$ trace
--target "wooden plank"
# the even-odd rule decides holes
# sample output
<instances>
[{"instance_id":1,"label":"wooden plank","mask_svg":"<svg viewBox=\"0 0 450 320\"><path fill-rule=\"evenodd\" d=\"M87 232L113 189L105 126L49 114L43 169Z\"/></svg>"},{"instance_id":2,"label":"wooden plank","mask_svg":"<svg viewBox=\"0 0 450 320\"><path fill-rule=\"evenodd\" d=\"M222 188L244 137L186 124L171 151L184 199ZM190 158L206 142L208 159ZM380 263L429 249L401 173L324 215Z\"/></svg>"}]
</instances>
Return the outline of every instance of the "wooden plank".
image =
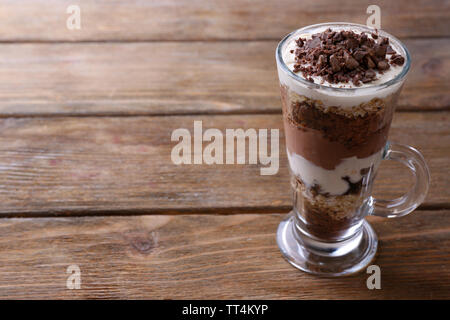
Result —
<instances>
[{"instance_id":1,"label":"wooden plank","mask_svg":"<svg viewBox=\"0 0 450 320\"><path fill-rule=\"evenodd\" d=\"M0 46L0 116L49 115L125 115L209 113L278 113L281 109L274 53L277 42L255 42L136 43L66 44L10 44ZM430 110L450 108L450 41L443 39L421 40L406 40L413 57L413 66L399 102L399 109L414 110Z\"/></svg>"},{"instance_id":2,"label":"wooden plank","mask_svg":"<svg viewBox=\"0 0 450 320\"><path fill-rule=\"evenodd\" d=\"M85 0L81 1L63 0L11 0L2 2L0 14L2 25L0 32L0 41L74 41L87 40L91 41L108 40L204 40L227 39L278 39L293 30L305 25L333 21L349 21L365 24L369 15L365 12L372 1L344 0L340 1L320 0L304 0L300 3L295 0L271 0L267 1L233 0L226 1L216 0L181 0L148 1L144 0L114 1ZM382 0L375 3L381 7L382 28L400 37L420 36L425 37L449 36L450 5L448 0L406 0L394 1ZM79 5L81 12L81 30L69 30L65 24L69 16L66 12L68 5Z\"/></svg>"},{"instance_id":3,"label":"wooden plank","mask_svg":"<svg viewBox=\"0 0 450 320\"><path fill-rule=\"evenodd\" d=\"M0 298L76 298L225 299L444 299L450 298L450 210L418 211L407 217L396 219L369 218L380 239L379 252L374 263L381 268L381 290L368 290L366 284L369 275L364 272L348 277L333 279L315 277L296 270L283 260L275 241L276 228L283 216L278 214L220 215L139 216L125 217L82 217L60 218L0 219L0 253L2 260L0 267ZM66 288L67 275L66 270L70 265L78 265L81 271L81 290L70 290Z\"/></svg>"},{"instance_id":4,"label":"wooden plank","mask_svg":"<svg viewBox=\"0 0 450 320\"><path fill-rule=\"evenodd\" d=\"M272 128L282 129L281 115L221 115L216 116L127 117L49 118L9 118L0 120L0 214L9 216L22 214L27 215L115 213L199 212L244 212L288 210L291 205L283 131L280 131L280 170L276 175L260 176L260 165L174 165L171 160L171 150L178 143L170 141L173 130L186 127L193 135L193 120L202 120L204 129L217 128L224 133L225 129ZM448 175L450 171L450 112L430 113L400 113L396 115L390 136L392 140L413 145L422 151L431 169L432 184L425 206L448 206L450 190ZM410 180L406 170L400 172L398 166L384 165L377 181L377 195L391 198L406 190Z\"/></svg>"}]
</instances>

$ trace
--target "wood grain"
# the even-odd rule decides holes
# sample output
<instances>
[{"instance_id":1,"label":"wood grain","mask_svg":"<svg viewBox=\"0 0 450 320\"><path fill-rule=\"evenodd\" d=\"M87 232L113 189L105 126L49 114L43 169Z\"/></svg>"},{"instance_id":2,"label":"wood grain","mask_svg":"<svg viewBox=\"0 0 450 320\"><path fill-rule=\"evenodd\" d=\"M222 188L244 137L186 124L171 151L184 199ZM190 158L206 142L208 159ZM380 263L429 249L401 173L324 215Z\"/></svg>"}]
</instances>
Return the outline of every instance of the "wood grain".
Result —
<instances>
[{"instance_id":1,"label":"wood grain","mask_svg":"<svg viewBox=\"0 0 450 320\"><path fill-rule=\"evenodd\" d=\"M162 1L130 0L113 1L101 0L4 0L0 9L0 17L2 24L0 31L0 41L113 41L176 40L277 39L293 30L305 25L333 21L348 21L365 24L368 17L366 10L374 1L345 0L339 1L317 0L274 0L265 1L235 0L222 1L218 0L166 0ZM409 37L413 36L428 37L449 36L450 5L448 0L400 0L396 1L380 0L375 3L381 7L382 28L400 37ZM66 21L69 16L66 12L67 6L76 4L81 8L81 30L70 30L66 28Z\"/></svg>"},{"instance_id":2,"label":"wood grain","mask_svg":"<svg viewBox=\"0 0 450 320\"><path fill-rule=\"evenodd\" d=\"M281 108L274 54L277 42L244 42L133 43L45 44L10 44L0 46L0 116L73 115L150 115L204 113L280 113ZM399 110L433 110L450 108L450 41L446 39L419 40L406 40L413 58L412 68L399 102Z\"/></svg>"},{"instance_id":3,"label":"wood grain","mask_svg":"<svg viewBox=\"0 0 450 320\"><path fill-rule=\"evenodd\" d=\"M9 118L0 120L0 212L2 216L23 215L82 214L117 214L197 212L221 212L226 213L288 210L291 204L281 115L258 115L141 117L57 118ZM224 133L226 128L270 128L280 129L280 171L272 176L260 176L260 165L174 165L171 160L171 150L177 143L170 140L172 131L178 128L187 128L193 134L193 120L202 120L204 129L217 128ZM450 190L448 175L450 164L448 160L450 152L450 114L446 112L429 113L397 113L390 134L391 140L412 145L422 151L431 169L432 185L424 206L449 206ZM400 195L410 184L408 171L399 171L399 166L385 165L377 181L377 195L390 198Z\"/></svg>"},{"instance_id":4,"label":"wood grain","mask_svg":"<svg viewBox=\"0 0 450 320\"><path fill-rule=\"evenodd\" d=\"M228 216L204 215L110 217L92 217L9 219L0 219L0 253L2 260L0 267L0 298L42 298L71 299L79 298L222 299L446 299L450 298L450 211L419 211L403 218L395 219L369 218L380 239L379 251L375 262L381 269L381 290L368 290L365 283L369 275L364 272L348 277L333 279L315 277L296 270L283 260L275 242L275 231L283 215L242 214ZM77 264L81 270L81 290L66 290L67 266Z\"/></svg>"}]
</instances>

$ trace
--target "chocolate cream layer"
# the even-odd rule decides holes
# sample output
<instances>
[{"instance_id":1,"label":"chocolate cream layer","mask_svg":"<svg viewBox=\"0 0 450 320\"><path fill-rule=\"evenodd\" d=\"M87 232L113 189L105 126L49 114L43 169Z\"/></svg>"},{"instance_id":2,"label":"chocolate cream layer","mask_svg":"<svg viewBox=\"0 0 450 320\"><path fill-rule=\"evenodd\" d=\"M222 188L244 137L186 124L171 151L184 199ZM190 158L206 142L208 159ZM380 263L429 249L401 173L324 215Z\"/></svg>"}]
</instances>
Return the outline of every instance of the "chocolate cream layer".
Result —
<instances>
[{"instance_id":1,"label":"chocolate cream layer","mask_svg":"<svg viewBox=\"0 0 450 320\"><path fill-rule=\"evenodd\" d=\"M286 87L281 88L284 112L284 124L288 151L299 155L318 166L327 170L334 170L344 159L354 157L361 159L371 156L383 148L386 142L393 112L394 96L383 99L376 99L361 106L360 112L345 113L337 108L325 110L313 101L303 97L302 101L294 100L290 97Z\"/></svg>"}]
</instances>

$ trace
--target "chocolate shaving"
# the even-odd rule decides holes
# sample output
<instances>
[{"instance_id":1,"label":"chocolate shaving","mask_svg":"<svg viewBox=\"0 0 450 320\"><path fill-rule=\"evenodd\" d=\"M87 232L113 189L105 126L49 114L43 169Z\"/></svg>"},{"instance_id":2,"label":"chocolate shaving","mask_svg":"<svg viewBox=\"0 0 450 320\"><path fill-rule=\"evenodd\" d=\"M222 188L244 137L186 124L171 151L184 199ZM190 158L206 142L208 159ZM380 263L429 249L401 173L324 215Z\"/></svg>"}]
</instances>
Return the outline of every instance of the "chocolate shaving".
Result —
<instances>
[{"instance_id":1,"label":"chocolate shaving","mask_svg":"<svg viewBox=\"0 0 450 320\"><path fill-rule=\"evenodd\" d=\"M375 68L376 65L375 64L371 58L370 57L366 57L366 66L371 69Z\"/></svg>"},{"instance_id":2,"label":"chocolate shaving","mask_svg":"<svg viewBox=\"0 0 450 320\"><path fill-rule=\"evenodd\" d=\"M392 64L400 66L404 64L404 60L405 60L403 56L396 54L394 54L391 58L390 60Z\"/></svg>"},{"instance_id":3,"label":"chocolate shaving","mask_svg":"<svg viewBox=\"0 0 450 320\"><path fill-rule=\"evenodd\" d=\"M397 52L389 45L388 44L386 53L389 54L393 54Z\"/></svg>"},{"instance_id":4,"label":"chocolate shaving","mask_svg":"<svg viewBox=\"0 0 450 320\"><path fill-rule=\"evenodd\" d=\"M389 68L389 66L388 62L387 62L383 60L381 61L379 61L377 65L378 69L381 70L385 70Z\"/></svg>"},{"instance_id":5,"label":"chocolate shaving","mask_svg":"<svg viewBox=\"0 0 450 320\"><path fill-rule=\"evenodd\" d=\"M296 63L294 66L294 72L301 72L304 77L309 81L314 82L313 77L321 77L322 79L335 84L352 82L356 85L360 85L361 82L366 83L376 80L376 74L389 69L391 65L401 66L406 60L389 45L389 39L381 36L377 33L372 33L371 38L365 33L358 34L352 31L334 31L330 28L322 32L311 36L311 39L306 39L300 38L296 40L297 47L293 54L295 54ZM391 55L390 58L385 55Z\"/></svg>"},{"instance_id":6,"label":"chocolate shaving","mask_svg":"<svg viewBox=\"0 0 450 320\"><path fill-rule=\"evenodd\" d=\"M359 65L359 64L349 53L345 51L344 53L345 65L348 68L346 69L352 70L358 67Z\"/></svg>"}]
</instances>

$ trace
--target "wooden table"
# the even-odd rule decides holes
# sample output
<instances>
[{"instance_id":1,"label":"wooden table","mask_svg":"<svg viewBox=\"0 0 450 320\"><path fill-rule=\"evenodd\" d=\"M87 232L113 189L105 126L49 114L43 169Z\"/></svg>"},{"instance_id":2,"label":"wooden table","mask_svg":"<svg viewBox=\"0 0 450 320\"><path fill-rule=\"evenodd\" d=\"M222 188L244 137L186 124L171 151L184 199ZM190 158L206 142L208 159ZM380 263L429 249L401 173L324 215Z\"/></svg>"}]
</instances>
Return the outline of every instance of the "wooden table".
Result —
<instances>
[{"instance_id":1,"label":"wooden table","mask_svg":"<svg viewBox=\"0 0 450 320\"><path fill-rule=\"evenodd\" d=\"M366 22L368 1L284 0L257 1L237 0L142 0L122 1L17 0L1 2L0 10L0 298L142 298L165 299L188 298L230 299L235 298L299 299L450 298L450 0L376 1L381 8L382 28L403 39L413 56L413 66L401 97L390 135L392 140L413 145L422 151L431 169L432 183L427 199L414 214L398 219L369 218L380 238L380 246L376 262L382 270L382 290L367 290L365 273L338 279L318 278L296 270L284 261L275 243L275 233L278 223L290 208L289 178L282 131L280 169L276 176L260 176L258 165L198 165L176 166L170 161L171 133L176 128L193 129L193 120L202 120L204 128L282 128L280 103L274 57L275 46L283 35L303 25L328 21ZM406 169L391 163L383 163L376 185L376 195L392 198L401 194L410 181ZM79 3L81 10L81 30L66 29L67 6ZM81 290L69 290L66 286L68 266L76 264L81 268Z\"/></svg>"}]
</instances>

